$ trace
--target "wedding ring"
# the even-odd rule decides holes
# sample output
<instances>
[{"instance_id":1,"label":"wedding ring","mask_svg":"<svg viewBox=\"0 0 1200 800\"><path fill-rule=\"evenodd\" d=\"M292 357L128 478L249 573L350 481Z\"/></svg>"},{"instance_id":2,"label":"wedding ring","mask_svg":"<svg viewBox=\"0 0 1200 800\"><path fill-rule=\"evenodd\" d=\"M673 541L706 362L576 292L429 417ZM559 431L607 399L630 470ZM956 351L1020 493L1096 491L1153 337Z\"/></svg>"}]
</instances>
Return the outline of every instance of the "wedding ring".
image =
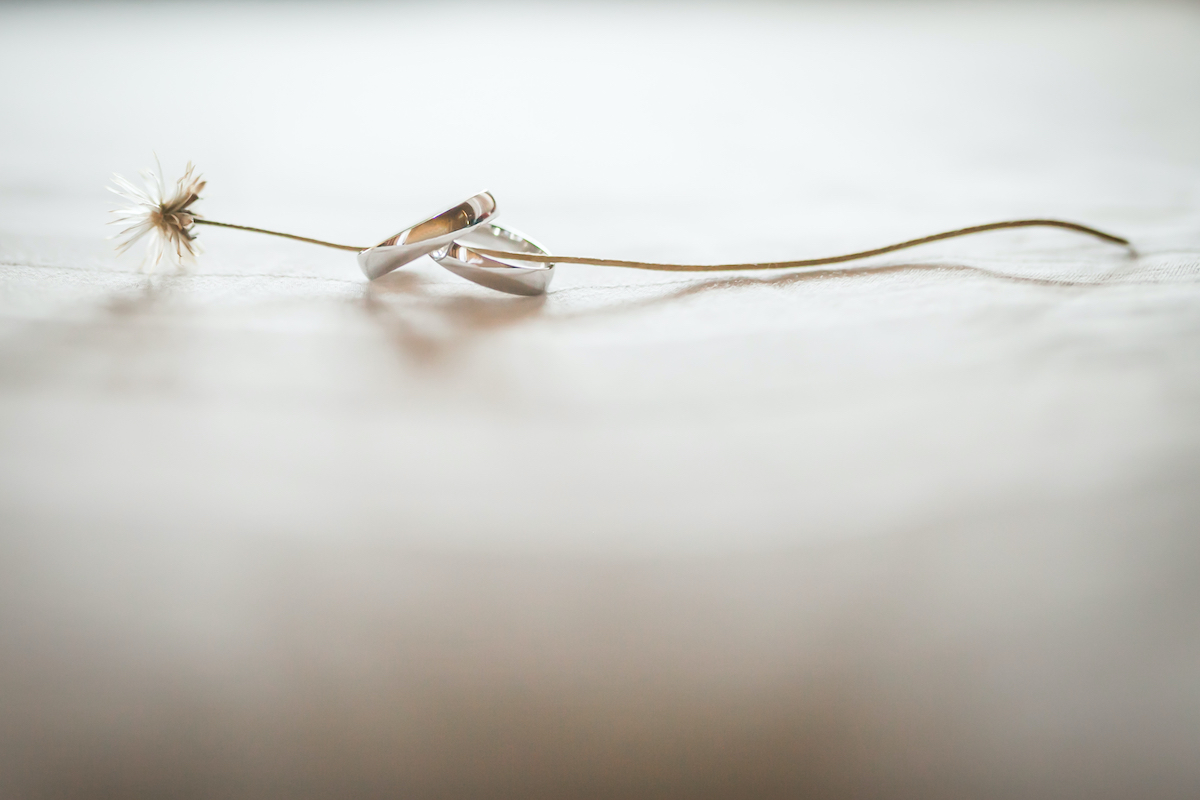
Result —
<instances>
[{"instance_id":1,"label":"wedding ring","mask_svg":"<svg viewBox=\"0 0 1200 800\"><path fill-rule=\"evenodd\" d=\"M360 267L368 279L374 280L422 256L444 247L492 219L497 213L495 198L488 192L484 191L447 210L406 229L372 247L358 253L357 259Z\"/></svg>"},{"instance_id":2,"label":"wedding ring","mask_svg":"<svg viewBox=\"0 0 1200 800\"><path fill-rule=\"evenodd\" d=\"M545 294L554 274L554 265L508 261L475 252L471 246L494 250L505 250L517 253L549 254L542 246L521 234L497 224L488 224L456 237L454 241L431 254L433 259L448 270L466 279L495 290L516 295L534 296Z\"/></svg>"}]
</instances>

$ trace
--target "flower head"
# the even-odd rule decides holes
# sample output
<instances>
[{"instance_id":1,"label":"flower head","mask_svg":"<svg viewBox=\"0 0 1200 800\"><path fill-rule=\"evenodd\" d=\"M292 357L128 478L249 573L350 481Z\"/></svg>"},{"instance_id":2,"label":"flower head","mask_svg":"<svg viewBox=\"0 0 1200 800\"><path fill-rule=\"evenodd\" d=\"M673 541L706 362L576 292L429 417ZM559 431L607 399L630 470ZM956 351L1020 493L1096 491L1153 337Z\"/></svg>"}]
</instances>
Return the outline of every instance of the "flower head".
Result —
<instances>
[{"instance_id":1,"label":"flower head","mask_svg":"<svg viewBox=\"0 0 1200 800\"><path fill-rule=\"evenodd\" d=\"M173 193L168 197L160 163L157 172L147 169L140 171L145 184L145 189L139 189L120 175L113 175L115 185L107 188L132 204L124 208L113 210L116 217L111 223L126 225L113 239L118 239L117 252L123 253L144 236L149 236L144 265L152 269L157 266L165 255L170 263L180 265L192 262L201 249L192 231L194 220L200 216L189 209L207 183L199 176L193 176L194 166L189 162L183 176L177 181Z\"/></svg>"}]
</instances>

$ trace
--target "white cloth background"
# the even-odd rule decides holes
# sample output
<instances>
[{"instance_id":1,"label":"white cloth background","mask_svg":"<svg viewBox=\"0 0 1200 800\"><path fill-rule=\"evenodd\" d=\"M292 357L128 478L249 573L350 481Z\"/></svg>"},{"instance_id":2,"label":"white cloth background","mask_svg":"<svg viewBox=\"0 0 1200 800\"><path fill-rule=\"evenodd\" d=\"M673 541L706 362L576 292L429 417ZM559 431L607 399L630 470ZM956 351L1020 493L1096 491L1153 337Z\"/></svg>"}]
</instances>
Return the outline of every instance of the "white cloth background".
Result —
<instances>
[{"instance_id":1,"label":"white cloth background","mask_svg":"<svg viewBox=\"0 0 1200 800\"><path fill-rule=\"evenodd\" d=\"M1070 4L254 5L178 4L0 7L0 791L4 797L750 797L1194 797L1200 789L1200 134L1200 13L1192 4ZM564 266L547 298L509 298L462 281L426 260L368 286L350 254L231 231L201 229L207 253L192 270L146 276L104 242L108 174L147 166L155 149L172 175L192 158L211 182L199 210L214 219L368 245L483 187L496 193L502 220L564 254L709 262L816 257L1006 217L1055 216L1129 235L1139 254L1058 231L1021 231L946 242L841 269L710 277Z\"/></svg>"}]
</instances>

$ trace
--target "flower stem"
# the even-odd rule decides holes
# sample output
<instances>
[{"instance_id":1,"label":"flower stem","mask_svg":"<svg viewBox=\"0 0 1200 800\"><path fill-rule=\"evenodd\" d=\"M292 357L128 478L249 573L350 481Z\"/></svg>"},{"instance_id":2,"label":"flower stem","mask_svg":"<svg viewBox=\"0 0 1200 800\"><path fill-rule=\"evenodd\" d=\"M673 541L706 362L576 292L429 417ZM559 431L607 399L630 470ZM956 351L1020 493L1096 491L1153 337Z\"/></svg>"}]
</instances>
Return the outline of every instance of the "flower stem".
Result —
<instances>
[{"instance_id":1,"label":"flower stem","mask_svg":"<svg viewBox=\"0 0 1200 800\"><path fill-rule=\"evenodd\" d=\"M866 251L822 258L776 262L700 265L675 264L520 253L475 247L471 249L483 255L525 262L548 263L566 263L665 271L729 271L779 269L825 265L861 259L946 239L1003 229L1029 227L1052 227L1089 235L1110 243L1133 249L1130 242L1124 238L1076 223L1047 219L1028 219L991 223L953 230Z\"/></svg>"},{"instance_id":2,"label":"flower stem","mask_svg":"<svg viewBox=\"0 0 1200 800\"><path fill-rule=\"evenodd\" d=\"M194 220L195 224L207 225L234 229L252 232L267 234L337 249L358 252L369 248L364 247L345 245L265 229L220 222L197 217Z\"/></svg>"},{"instance_id":3,"label":"flower stem","mask_svg":"<svg viewBox=\"0 0 1200 800\"><path fill-rule=\"evenodd\" d=\"M484 255L526 262L549 263L568 263L667 271L730 271L791 268L824 265L866 258L941 240L996 230L1026 227L1053 227L1089 235L1110 243L1132 248L1128 240L1084 225L1052 219L1027 219L991 223L958 229L861 252L822 258L790 261L705 265L692 265L646 262L523 253L474 247L475 251ZM342 250L359 252L370 248L338 244L265 229L219 222L196 217L194 223L267 234Z\"/></svg>"}]
</instances>

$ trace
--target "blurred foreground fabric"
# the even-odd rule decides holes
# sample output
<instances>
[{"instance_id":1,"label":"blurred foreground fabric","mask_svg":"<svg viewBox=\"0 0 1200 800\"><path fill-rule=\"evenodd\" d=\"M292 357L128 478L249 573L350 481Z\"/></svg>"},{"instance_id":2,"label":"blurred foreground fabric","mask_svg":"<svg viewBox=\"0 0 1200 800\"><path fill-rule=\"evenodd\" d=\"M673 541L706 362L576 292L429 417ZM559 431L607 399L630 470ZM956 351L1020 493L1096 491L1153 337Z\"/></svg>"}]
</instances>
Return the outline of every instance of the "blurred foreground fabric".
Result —
<instances>
[{"instance_id":1,"label":"blurred foreground fabric","mask_svg":"<svg viewBox=\"0 0 1200 800\"><path fill-rule=\"evenodd\" d=\"M0 798L620 797L1196 798L1200 791L1200 9L1185 3L867 4L17 4L0 6L0 645ZM368 285L350 254L232 231L201 229L207 253L193 269L145 275L106 243L107 178L151 164L155 150L172 176L191 158L210 181L200 211L213 219L368 245L484 187L496 193L501 220L561 253L710 263L823 256L997 219L1051 215L1129 235L1137 254L1060 231L1020 231L946 242L841 268L698 276L563 266L547 298L506 297L458 279L427 260Z\"/></svg>"}]
</instances>

